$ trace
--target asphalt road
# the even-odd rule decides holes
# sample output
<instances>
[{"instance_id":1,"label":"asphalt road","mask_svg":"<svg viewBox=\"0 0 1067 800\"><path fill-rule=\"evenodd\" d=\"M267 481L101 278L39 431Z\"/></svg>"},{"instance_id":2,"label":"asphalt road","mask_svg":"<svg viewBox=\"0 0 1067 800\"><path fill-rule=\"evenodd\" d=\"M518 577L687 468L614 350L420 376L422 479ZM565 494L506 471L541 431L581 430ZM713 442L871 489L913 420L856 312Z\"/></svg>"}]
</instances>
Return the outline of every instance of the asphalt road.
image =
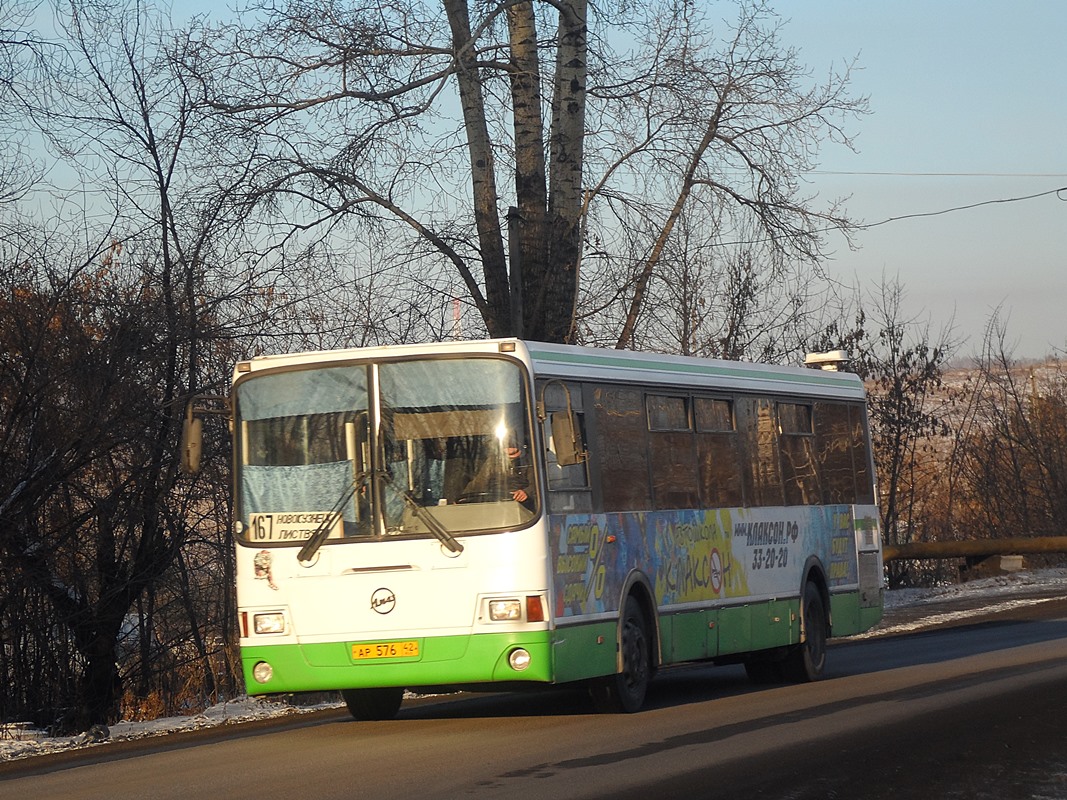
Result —
<instances>
[{"instance_id":1,"label":"asphalt road","mask_svg":"<svg viewBox=\"0 0 1067 800\"><path fill-rule=\"evenodd\" d=\"M896 798L1067 798L1067 601L1055 601L1003 618L943 630L836 644L831 650L827 680L805 686L752 687L738 667L694 666L664 671L653 685L646 709L635 715L594 715L581 692L565 691L519 695L462 696L406 703L396 721L359 724L336 712L294 721L107 747L57 758L41 757L20 771L0 773L0 797L25 798L411 798Z\"/></svg>"}]
</instances>

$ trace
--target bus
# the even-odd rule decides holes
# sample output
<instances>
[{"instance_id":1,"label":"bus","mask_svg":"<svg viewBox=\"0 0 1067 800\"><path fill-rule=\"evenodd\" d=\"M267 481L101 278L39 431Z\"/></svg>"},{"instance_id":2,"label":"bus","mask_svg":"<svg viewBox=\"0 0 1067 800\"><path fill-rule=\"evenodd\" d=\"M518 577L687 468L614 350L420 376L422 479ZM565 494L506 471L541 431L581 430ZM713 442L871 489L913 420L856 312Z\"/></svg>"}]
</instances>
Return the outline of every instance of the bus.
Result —
<instances>
[{"instance_id":1,"label":"bus","mask_svg":"<svg viewBox=\"0 0 1067 800\"><path fill-rule=\"evenodd\" d=\"M249 695L337 690L357 720L395 717L406 690L504 689L570 684L587 687L596 711L637 712L657 669L684 662L742 663L753 681L813 681L823 675L828 638L866 631L881 619L884 591L880 530L864 389L861 379L811 355L808 367L787 367L541 343L509 338L262 356L236 364L228 408L233 430L236 572L241 661ZM196 467L200 419L190 411L184 453Z\"/></svg>"}]
</instances>

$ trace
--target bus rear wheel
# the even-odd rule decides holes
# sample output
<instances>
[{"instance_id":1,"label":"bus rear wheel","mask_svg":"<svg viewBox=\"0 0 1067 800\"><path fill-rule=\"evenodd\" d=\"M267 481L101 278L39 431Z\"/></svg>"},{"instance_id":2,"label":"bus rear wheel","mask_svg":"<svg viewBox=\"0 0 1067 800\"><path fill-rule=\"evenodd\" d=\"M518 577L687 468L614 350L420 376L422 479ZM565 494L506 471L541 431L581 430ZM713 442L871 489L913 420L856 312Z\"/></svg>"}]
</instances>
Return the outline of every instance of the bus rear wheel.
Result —
<instances>
[{"instance_id":1,"label":"bus rear wheel","mask_svg":"<svg viewBox=\"0 0 1067 800\"><path fill-rule=\"evenodd\" d=\"M401 705L404 689L399 687L386 687L384 688L356 689L341 690L341 694L351 715L357 720L368 721L394 719Z\"/></svg>"},{"instance_id":2,"label":"bus rear wheel","mask_svg":"<svg viewBox=\"0 0 1067 800\"><path fill-rule=\"evenodd\" d=\"M648 623L641 606L635 598L630 595L625 602L621 625L619 646L621 651L622 671L616 674L592 680L589 687L591 697L596 710L602 713L632 713L640 709L643 704L652 673L651 660L651 648Z\"/></svg>"},{"instance_id":3,"label":"bus rear wheel","mask_svg":"<svg viewBox=\"0 0 1067 800\"><path fill-rule=\"evenodd\" d=\"M804 641L792 647L780 666L782 676L787 680L798 683L818 681L822 676L826 660L826 646L828 635L828 622L822 595L815 583L807 582L804 590L801 613L803 621Z\"/></svg>"}]
</instances>

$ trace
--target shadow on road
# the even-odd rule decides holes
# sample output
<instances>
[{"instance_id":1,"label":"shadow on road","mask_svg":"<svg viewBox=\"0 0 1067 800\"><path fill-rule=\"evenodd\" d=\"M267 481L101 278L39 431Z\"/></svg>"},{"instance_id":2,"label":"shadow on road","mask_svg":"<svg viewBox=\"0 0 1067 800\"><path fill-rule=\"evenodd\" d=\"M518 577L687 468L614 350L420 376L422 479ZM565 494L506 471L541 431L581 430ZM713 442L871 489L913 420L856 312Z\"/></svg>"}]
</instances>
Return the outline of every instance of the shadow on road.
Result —
<instances>
[{"instance_id":1,"label":"shadow on road","mask_svg":"<svg viewBox=\"0 0 1067 800\"><path fill-rule=\"evenodd\" d=\"M851 676L874 674L886 670L938 663L1024 646L1067 639L1067 620L1039 620L1035 621L992 621L874 639L833 643L829 651L826 680ZM584 688L570 686L503 693L498 691L488 694L461 693L446 699L436 698L428 702L406 701L399 714L400 719L450 718L454 719L591 715L595 712ZM774 685L754 685L748 680L742 667L735 665L718 667L708 662L663 668L651 684L644 709L668 708L772 689Z\"/></svg>"}]
</instances>

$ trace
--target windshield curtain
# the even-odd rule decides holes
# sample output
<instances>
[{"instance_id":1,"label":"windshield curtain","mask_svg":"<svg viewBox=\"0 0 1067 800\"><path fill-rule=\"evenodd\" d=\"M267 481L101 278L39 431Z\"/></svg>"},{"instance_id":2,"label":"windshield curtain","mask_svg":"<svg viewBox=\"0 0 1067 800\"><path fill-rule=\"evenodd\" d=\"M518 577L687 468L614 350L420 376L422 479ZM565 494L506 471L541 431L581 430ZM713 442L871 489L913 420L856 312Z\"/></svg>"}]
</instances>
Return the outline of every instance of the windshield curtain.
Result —
<instances>
[{"instance_id":1,"label":"windshield curtain","mask_svg":"<svg viewBox=\"0 0 1067 800\"><path fill-rule=\"evenodd\" d=\"M243 382L236 388L238 430L238 474L241 521L256 531L255 537L264 542L300 540L308 537L321 520L313 515L334 512L343 520L335 535L352 536L369 534L371 529L365 501L355 489L363 477L367 454L368 386L366 366L312 369L263 375ZM257 528L257 515L267 515ZM262 526L270 522L270 531Z\"/></svg>"},{"instance_id":2,"label":"windshield curtain","mask_svg":"<svg viewBox=\"0 0 1067 800\"><path fill-rule=\"evenodd\" d=\"M522 370L516 362L493 358L450 358L306 369L261 375L244 380L236 386L239 510L246 537L256 543L300 542L309 538L320 524L332 527L327 540L360 536L428 535L437 526L453 533L517 527L536 517L536 494L530 456L530 425ZM379 403L370 402L372 385L378 386Z\"/></svg>"}]
</instances>

